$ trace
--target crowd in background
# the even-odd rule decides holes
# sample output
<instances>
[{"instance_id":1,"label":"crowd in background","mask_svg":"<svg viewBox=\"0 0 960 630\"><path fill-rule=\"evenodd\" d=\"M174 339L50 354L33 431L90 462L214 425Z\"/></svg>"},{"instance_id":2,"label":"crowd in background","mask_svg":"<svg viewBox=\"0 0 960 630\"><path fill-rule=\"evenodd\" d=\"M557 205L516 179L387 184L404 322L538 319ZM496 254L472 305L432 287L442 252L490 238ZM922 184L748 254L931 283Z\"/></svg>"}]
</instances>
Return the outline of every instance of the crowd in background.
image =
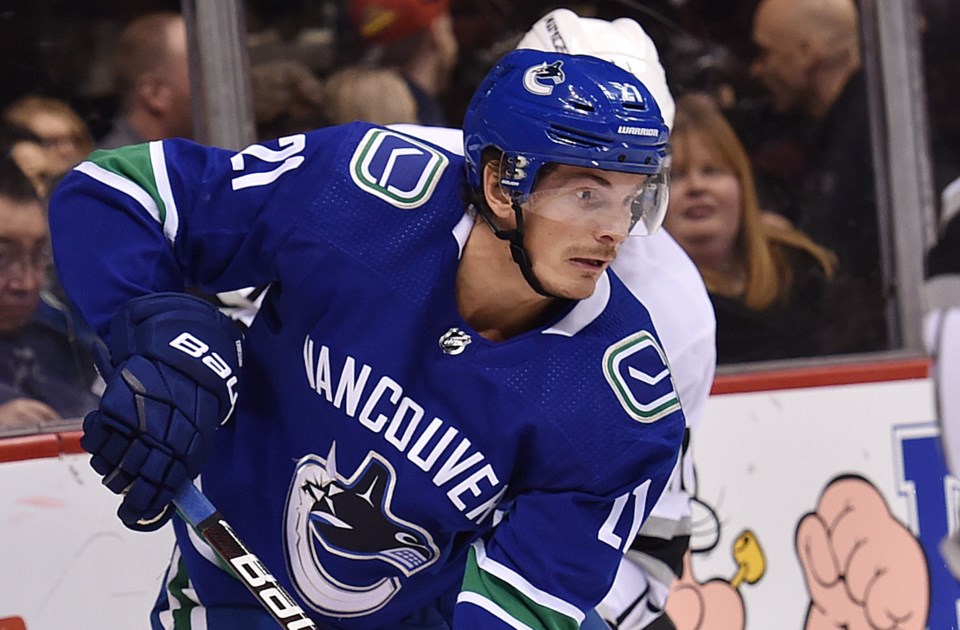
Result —
<instances>
[{"instance_id":1,"label":"crowd in background","mask_svg":"<svg viewBox=\"0 0 960 630\"><path fill-rule=\"evenodd\" d=\"M892 289L884 274L882 222L878 214L864 65L863 24L854 0L638 1L566 3L580 14L611 19L625 14L638 20L656 41L678 108L672 139L673 160L670 208L665 226L700 268L718 316L718 362L727 363L876 351L890 348L888 307ZM51 0L18 7L0 15L3 128L4 173L0 173L0 218L0 225L0 428L75 417L96 393L97 381L90 359L92 338L57 290L46 234L36 230L36 216L57 178L95 149L192 134L187 29L176 1L66 3ZM245 5L254 110L259 141L358 118L372 122L458 126L470 94L495 60L515 45L526 28L556 3L446 0L249 0ZM959 54L944 27L958 10L945 1L926 0L919 5L928 85L935 186L948 200L960 197L949 184L960 175L960 121L951 87ZM930 255L934 271L960 263L949 240ZM31 185L32 197L20 188L16 167ZM954 221L947 231L960 241L960 222Z\"/></svg>"}]
</instances>

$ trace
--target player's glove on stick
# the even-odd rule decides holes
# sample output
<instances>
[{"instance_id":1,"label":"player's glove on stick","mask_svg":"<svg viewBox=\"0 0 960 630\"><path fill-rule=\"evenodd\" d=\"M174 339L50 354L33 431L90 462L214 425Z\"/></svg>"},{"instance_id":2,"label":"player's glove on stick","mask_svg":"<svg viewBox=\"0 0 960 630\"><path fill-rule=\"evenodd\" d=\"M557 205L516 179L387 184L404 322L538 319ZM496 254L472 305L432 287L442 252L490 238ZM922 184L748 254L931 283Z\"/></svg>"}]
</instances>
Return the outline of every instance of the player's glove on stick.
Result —
<instances>
[{"instance_id":1,"label":"player's glove on stick","mask_svg":"<svg viewBox=\"0 0 960 630\"><path fill-rule=\"evenodd\" d=\"M135 299L128 303L111 323L109 348L112 359L101 353L96 362L107 385L98 408L84 418L81 446L93 455L91 464L111 491L125 495L117 513L129 528L149 532L162 526L174 512L171 500L179 487L199 474L216 428L231 416L237 396L238 375L241 362L241 333L234 323L207 302L185 294L163 293Z\"/></svg>"}]
</instances>

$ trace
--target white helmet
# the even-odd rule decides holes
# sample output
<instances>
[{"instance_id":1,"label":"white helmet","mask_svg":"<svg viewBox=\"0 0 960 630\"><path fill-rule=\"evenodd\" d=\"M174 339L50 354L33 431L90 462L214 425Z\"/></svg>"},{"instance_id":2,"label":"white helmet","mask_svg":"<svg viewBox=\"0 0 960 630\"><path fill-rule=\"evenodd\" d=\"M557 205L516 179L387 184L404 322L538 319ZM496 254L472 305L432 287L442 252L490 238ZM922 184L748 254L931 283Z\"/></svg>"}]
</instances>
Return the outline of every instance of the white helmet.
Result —
<instances>
[{"instance_id":1,"label":"white helmet","mask_svg":"<svg viewBox=\"0 0 960 630\"><path fill-rule=\"evenodd\" d=\"M636 21L627 17L610 21L594 18L581 17L569 9L561 8L552 11L536 22L520 41L516 48L594 56L615 64L633 74L645 85L656 100L666 125L672 129L675 111L675 103L667 85L664 70L659 60L658 52L653 41Z\"/></svg>"}]
</instances>

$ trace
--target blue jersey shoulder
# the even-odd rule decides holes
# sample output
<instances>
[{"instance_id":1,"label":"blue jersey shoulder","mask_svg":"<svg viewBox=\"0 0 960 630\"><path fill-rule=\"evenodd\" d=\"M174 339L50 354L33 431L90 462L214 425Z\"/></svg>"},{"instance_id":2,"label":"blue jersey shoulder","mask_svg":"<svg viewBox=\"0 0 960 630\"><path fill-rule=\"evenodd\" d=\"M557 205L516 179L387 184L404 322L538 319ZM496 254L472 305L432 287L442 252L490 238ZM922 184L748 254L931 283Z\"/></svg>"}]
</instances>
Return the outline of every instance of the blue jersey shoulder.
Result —
<instances>
[{"instance_id":1,"label":"blue jersey shoulder","mask_svg":"<svg viewBox=\"0 0 960 630\"><path fill-rule=\"evenodd\" d=\"M328 273L349 277L358 266L363 266L409 299L424 299L433 290L438 274L449 268L449 247L455 247L454 228L464 218L463 189L463 159L433 145L392 130L363 123L353 123L341 129L342 139L337 156L331 161L321 158L323 172L314 171L309 177L310 181L324 182L308 202L310 206L299 222L293 241L303 246L288 247L286 269L303 269L301 252L314 249L317 243L326 243L341 254L327 258ZM322 129L319 138L307 137L307 145L323 143Z\"/></svg>"},{"instance_id":2,"label":"blue jersey shoulder","mask_svg":"<svg viewBox=\"0 0 960 630\"><path fill-rule=\"evenodd\" d=\"M593 297L578 305L555 326L540 334L537 356L524 363L523 374L511 380L541 410L557 436L577 452L583 464L601 485L608 488L617 482L611 477L627 478L636 471L631 463L671 444L679 444L683 429L683 417L678 396L661 343L647 311L614 274L609 273L609 294ZM558 332L569 319L579 316L576 310L588 308L598 299L604 307L576 331ZM597 293L606 291L607 283L601 282Z\"/></svg>"}]
</instances>

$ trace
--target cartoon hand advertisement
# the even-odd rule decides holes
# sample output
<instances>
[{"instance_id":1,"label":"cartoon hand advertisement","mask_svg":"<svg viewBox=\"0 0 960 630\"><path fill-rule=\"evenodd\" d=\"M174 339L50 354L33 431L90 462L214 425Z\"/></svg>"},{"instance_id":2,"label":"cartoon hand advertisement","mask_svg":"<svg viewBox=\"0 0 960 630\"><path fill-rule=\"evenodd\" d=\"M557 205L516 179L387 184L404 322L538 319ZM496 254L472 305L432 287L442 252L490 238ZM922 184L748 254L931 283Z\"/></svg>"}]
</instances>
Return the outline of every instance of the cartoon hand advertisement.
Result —
<instances>
[{"instance_id":1,"label":"cartoon hand advertisement","mask_svg":"<svg viewBox=\"0 0 960 630\"><path fill-rule=\"evenodd\" d=\"M745 530L737 537L732 550L738 569L730 581L716 578L700 583L693 574L690 550L684 555L682 575L674 585L666 606L666 612L678 630L744 630L746 615L743 599L738 589L743 583L754 584L765 574L766 560L761 546L752 531Z\"/></svg>"},{"instance_id":2,"label":"cartoon hand advertisement","mask_svg":"<svg viewBox=\"0 0 960 630\"><path fill-rule=\"evenodd\" d=\"M795 544L811 599L805 626L806 630L846 628L850 630L919 630L924 629L929 609L929 581L925 557L920 544L909 530L893 517L884 499L873 485L862 477L837 477L822 493L815 512L806 514L797 526Z\"/></svg>"},{"instance_id":3,"label":"cartoon hand advertisement","mask_svg":"<svg viewBox=\"0 0 960 630\"><path fill-rule=\"evenodd\" d=\"M745 612L742 599L738 591L727 582L720 579L712 579L705 583L698 582L694 576L691 566L691 555L689 550L684 557L683 574L675 584L667 603L666 610L668 615L678 629L687 630L718 630L722 628L741 630L745 627Z\"/></svg>"}]
</instances>

